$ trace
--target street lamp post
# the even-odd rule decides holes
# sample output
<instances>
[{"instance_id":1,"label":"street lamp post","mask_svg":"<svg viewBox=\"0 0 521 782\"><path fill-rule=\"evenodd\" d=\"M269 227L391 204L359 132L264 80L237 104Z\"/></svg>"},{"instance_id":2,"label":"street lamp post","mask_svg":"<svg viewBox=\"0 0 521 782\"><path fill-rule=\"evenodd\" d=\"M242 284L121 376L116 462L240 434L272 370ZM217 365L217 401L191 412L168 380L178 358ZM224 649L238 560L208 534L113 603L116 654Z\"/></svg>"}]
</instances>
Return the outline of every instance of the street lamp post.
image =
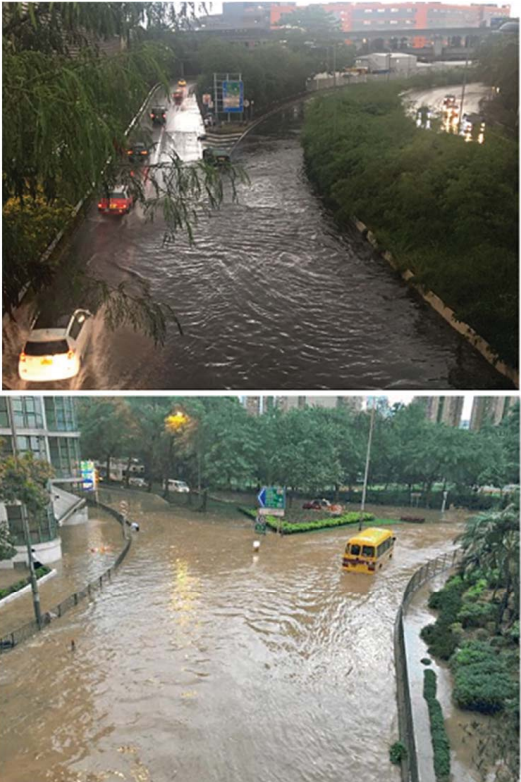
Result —
<instances>
[{"instance_id":1,"label":"street lamp post","mask_svg":"<svg viewBox=\"0 0 521 782\"><path fill-rule=\"evenodd\" d=\"M375 415L375 406L374 402L371 412L371 417L368 441L365 467L363 488L360 513L359 530L362 530L363 517L365 506L370 461L371 449Z\"/></svg>"},{"instance_id":2,"label":"street lamp post","mask_svg":"<svg viewBox=\"0 0 521 782\"><path fill-rule=\"evenodd\" d=\"M42 626L42 618L39 591L34 568L34 562L32 554L29 525L27 515L27 510L25 505L22 501L20 506L21 512L22 523L27 550L28 561L30 573L30 580L33 598L33 604L37 625L40 630ZM13 455L17 465L19 464L16 429L14 415L12 405L12 397L6 397L7 406L11 423L11 428L13 436Z\"/></svg>"},{"instance_id":3,"label":"street lamp post","mask_svg":"<svg viewBox=\"0 0 521 782\"><path fill-rule=\"evenodd\" d=\"M467 72L469 60L469 50L467 46L466 57L463 78L462 90L461 92L460 107L457 130L459 135L461 128L461 124L462 118L465 93L466 86Z\"/></svg>"}]
</instances>

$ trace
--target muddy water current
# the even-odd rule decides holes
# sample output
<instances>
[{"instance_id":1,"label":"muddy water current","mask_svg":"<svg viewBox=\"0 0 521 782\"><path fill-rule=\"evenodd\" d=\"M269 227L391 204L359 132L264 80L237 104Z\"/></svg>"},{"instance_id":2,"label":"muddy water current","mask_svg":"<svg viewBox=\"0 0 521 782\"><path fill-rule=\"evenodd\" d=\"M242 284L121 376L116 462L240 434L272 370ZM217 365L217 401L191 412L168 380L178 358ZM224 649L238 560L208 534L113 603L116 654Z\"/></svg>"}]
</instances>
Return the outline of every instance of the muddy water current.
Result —
<instances>
[{"instance_id":1,"label":"muddy water current","mask_svg":"<svg viewBox=\"0 0 521 782\"><path fill-rule=\"evenodd\" d=\"M404 587L416 567L449 548L460 524L395 525L398 541L394 559L376 578L344 574L340 568L342 549L350 532L345 529L291 537L265 536L259 556L252 553L253 530L246 518L195 514L171 508L157 497L135 494L131 501L131 516L140 522L142 528L116 578L91 602L81 604L41 633L2 657L0 747L4 779L14 782L94 782L117 779L139 782L316 782L398 780L398 772L388 762L388 746L397 736L393 644L393 624ZM112 493L115 506L121 497Z\"/></svg>"}]
</instances>

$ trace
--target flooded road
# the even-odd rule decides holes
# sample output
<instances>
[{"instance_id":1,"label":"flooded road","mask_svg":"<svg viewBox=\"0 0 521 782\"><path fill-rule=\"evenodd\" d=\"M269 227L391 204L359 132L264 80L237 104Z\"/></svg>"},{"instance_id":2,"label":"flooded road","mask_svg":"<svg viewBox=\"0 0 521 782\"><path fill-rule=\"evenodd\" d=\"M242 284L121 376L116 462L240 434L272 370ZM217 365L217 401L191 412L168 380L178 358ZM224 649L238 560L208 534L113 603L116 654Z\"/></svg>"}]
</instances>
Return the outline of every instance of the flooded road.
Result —
<instances>
[{"instance_id":1,"label":"flooded road","mask_svg":"<svg viewBox=\"0 0 521 782\"><path fill-rule=\"evenodd\" d=\"M113 284L149 281L154 298L173 307L182 325L184 337L171 325L164 347L155 347L149 339L123 327L111 333L99 313L95 320L90 350L81 374L64 387L76 389L456 389L506 389L512 386L417 296L413 293L355 230L340 231L306 179L299 137L302 120L301 107L282 111L259 126L238 147L233 158L247 170L252 184L239 186L237 203L228 191L220 211L208 213L201 210L193 246L182 235L172 244L163 244L165 225L159 214L153 223L147 222L140 207L117 221L98 214L94 205L73 238L67 262ZM197 151L197 135L188 131L184 113L182 124L153 131L158 150L174 148L192 160ZM4 339L4 382L8 388L20 387L16 366L24 334L10 324ZM63 307L63 292L58 284L42 298ZM80 296L74 306L85 306ZM44 383L37 388L54 387Z\"/></svg>"},{"instance_id":2,"label":"flooded road","mask_svg":"<svg viewBox=\"0 0 521 782\"><path fill-rule=\"evenodd\" d=\"M388 763L388 747L397 734L392 626L403 590L412 572L423 562L448 549L459 525L396 525L398 540L395 557L378 578L347 575L340 568L342 550L350 532L346 529L282 538L272 534L263 538L259 556L252 555L253 530L245 517L203 515L172 509L156 496L132 495L130 516L140 522L141 530L117 576L91 603L83 603L41 634L2 657L0 746L4 778L12 782L94 782L117 779L139 782L245 782L336 782L344 778L367 782L399 780L399 772ZM70 638L76 641L76 653L70 651ZM115 506L121 495L112 493Z\"/></svg>"}]
</instances>

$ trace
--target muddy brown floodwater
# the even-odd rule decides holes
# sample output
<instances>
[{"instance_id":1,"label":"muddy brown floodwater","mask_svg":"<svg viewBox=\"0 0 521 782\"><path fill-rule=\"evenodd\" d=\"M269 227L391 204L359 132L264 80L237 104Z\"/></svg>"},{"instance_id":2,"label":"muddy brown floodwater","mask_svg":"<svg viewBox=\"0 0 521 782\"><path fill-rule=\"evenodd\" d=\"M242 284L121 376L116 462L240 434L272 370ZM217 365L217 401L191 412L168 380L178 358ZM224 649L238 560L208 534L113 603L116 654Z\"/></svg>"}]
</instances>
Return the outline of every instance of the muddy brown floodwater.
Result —
<instances>
[{"instance_id":1,"label":"muddy brown floodwater","mask_svg":"<svg viewBox=\"0 0 521 782\"><path fill-rule=\"evenodd\" d=\"M246 518L202 515L172 509L156 496L132 494L131 514L142 528L116 578L91 602L82 604L35 637L2 657L0 748L4 779L10 782L94 782L118 779L139 782L316 782L399 780L398 771L388 763L388 746L397 736L392 627L403 590L414 570L425 561L450 549L459 524L396 526L398 541L394 559L377 578L344 574L339 564L349 529L280 538L271 533L263 539L259 556L252 555L253 531ZM75 638L76 652L70 652L70 639ZM113 494L115 506L121 495Z\"/></svg>"}]
</instances>

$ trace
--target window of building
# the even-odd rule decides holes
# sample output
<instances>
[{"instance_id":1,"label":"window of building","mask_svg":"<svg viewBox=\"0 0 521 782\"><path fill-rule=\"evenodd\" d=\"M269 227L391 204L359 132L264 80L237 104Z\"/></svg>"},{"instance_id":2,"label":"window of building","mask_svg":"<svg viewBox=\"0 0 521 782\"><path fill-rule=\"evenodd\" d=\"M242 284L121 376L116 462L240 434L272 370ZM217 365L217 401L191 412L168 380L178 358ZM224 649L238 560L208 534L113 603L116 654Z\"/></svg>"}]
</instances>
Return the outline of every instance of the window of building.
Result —
<instances>
[{"instance_id":1,"label":"window of building","mask_svg":"<svg viewBox=\"0 0 521 782\"><path fill-rule=\"evenodd\" d=\"M69 397L45 397L45 411L48 431L76 431L78 427L76 418L75 403L73 398Z\"/></svg>"},{"instance_id":2,"label":"window of building","mask_svg":"<svg viewBox=\"0 0 521 782\"><path fill-rule=\"evenodd\" d=\"M54 517L51 506L37 514L28 514L27 520L28 522L31 544L35 544L49 541L54 539L58 536L56 519ZM22 509L21 505L6 505L6 511L10 536L16 546L21 546L26 545L26 541L24 527L22 519Z\"/></svg>"},{"instance_id":3,"label":"window of building","mask_svg":"<svg viewBox=\"0 0 521 782\"><path fill-rule=\"evenodd\" d=\"M9 421L7 409L7 398L3 396L0 400L0 427L5 428L10 426Z\"/></svg>"},{"instance_id":4,"label":"window of building","mask_svg":"<svg viewBox=\"0 0 521 782\"><path fill-rule=\"evenodd\" d=\"M32 453L36 458L45 460L47 457L44 437L40 436L35 436L17 435L17 448L20 455L22 456L27 453Z\"/></svg>"},{"instance_id":5,"label":"window of building","mask_svg":"<svg viewBox=\"0 0 521 782\"><path fill-rule=\"evenodd\" d=\"M364 9L364 13L369 14L367 13L372 13L372 9Z\"/></svg>"},{"instance_id":6,"label":"window of building","mask_svg":"<svg viewBox=\"0 0 521 782\"><path fill-rule=\"evenodd\" d=\"M52 467L54 467L56 478L70 478L78 476L80 455L78 441L72 438L58 437L48 437L49 447Z\"/></svg>"},{"instance_id":7,"label":"window of building","mask_svg":"<svg viewBox=\"0 0 521 782\"><path fill-rule=\"evenodd\" d=\"M39 429L43 428L43 421L41 399L29 396L22 397L12 397L12 406L14 417L14 423L17 428L32 429Z\"/></svg>"}]
</instances>

